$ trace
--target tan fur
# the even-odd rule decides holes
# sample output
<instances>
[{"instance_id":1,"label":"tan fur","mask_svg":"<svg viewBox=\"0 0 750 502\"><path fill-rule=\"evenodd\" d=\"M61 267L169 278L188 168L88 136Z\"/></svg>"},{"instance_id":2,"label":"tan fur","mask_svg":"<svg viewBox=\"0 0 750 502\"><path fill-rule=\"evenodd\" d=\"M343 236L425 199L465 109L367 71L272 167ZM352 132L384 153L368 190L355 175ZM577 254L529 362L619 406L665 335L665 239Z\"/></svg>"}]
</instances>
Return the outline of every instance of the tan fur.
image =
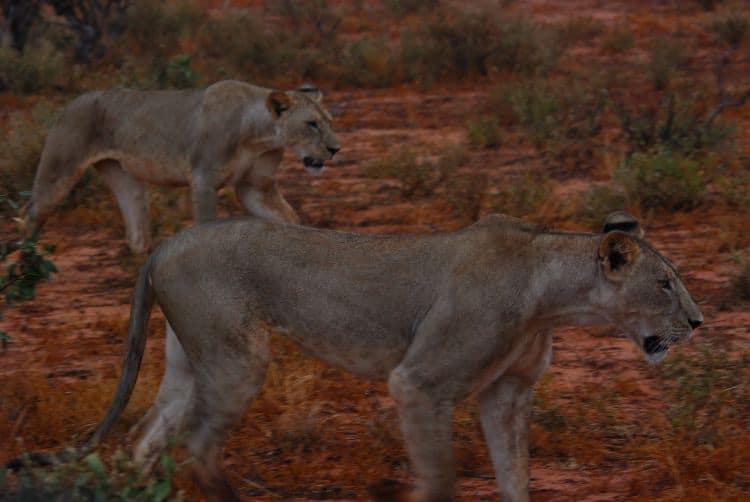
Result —
<instances>
[{"instance_id":1,"label":"tan fur","mask_svg":"<svg viewBox=\"0 0 750 502\"><path fill-rule=\"evenodd\" d=\"M101 438L123 409L134 386L145 337L144 327L152 298L160 305L175 336L168 337L167 364L176 378L165 380L136 447L136 459L146 466L157 457L170 439L183 431L198 479L209 497L222 500L235 496L219 469L224 432L241 418L250 400L261 390L269 359L269 325L280 326L288 337L320 359L365 377L386 380L397 405L404 438L416 481L415 500L451 500L455 478L451 438L454 405L471 393L478 393L482 425L497 477L499 493L505 501L528 501L528 425L532 385L544 374L551 357L553 326L607 323L622 328L653 363L661 359L670 345L687 337L703 318L672 265L641 239L619 230L606 234L582 234L539 230L510 217L490 216L461 231L447 234L376 236L325 231L255 219L226 220L191 228L163 242L144 267L134 300L126 366L112 406L95 437Z\"/></svg>"},{"instance_id":2,"label":"tan fur","mask_svg":"<svg viewBox=\"0 0 750 502\"><path fill-rule=\"evenodd\" d=\"M215 218L217 187L234 186L239 199L251 214L283 221L297 222L298 218L279 191L274 178L285 148L293 150L308 170L318 172L340 147L331 127L331 115L321 106L321 93L309 85L294 91L275 91L236 81L222 81L201 90L179 91L139 91L123 89L89 92L75 99L64 111L47 136L32 190L32 199L23 212L28 233L32 233L67 195L89 166L94 165L115 194L125 220L128 242L136 252L146 251L150 245L146 184L191 186L195 222L203 222Z\"/></svg>"}]
</instances>

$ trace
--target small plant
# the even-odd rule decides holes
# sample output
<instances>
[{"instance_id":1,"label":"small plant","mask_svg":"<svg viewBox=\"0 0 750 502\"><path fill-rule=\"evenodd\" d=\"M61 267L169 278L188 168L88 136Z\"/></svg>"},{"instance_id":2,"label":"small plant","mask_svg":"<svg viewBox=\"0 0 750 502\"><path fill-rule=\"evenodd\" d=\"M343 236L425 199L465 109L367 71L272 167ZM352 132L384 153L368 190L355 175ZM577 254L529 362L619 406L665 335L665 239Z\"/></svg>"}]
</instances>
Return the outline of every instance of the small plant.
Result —
<instances>
[{"instance_id":1,"label":"small plant","mask_svg":"<svg viewBox=\"0 0 750 502\"><path fill-rule=\"evenodd\" d=\"M603 219L609 214L615 211L624 209L626 205L626 196L622 191L615 188L610 185L598 185L588 189L581 198L577 212L578 217L582 220L594 231L600 231Z\"/></svg>"},{"instance_id":2,"label":"small plant","mask_svg":"<svg viewBox=\"0 0 750 502\"><path fill-rule=\"evenodd\" d=\"M48 255L54 252L54 247L50 245L43 245L41 253L38 248L38 236L35 235L17 242L0 242L0 264L5 264L11 254L17 251L16 258L6 266L0 275L0 292L7 307L16 303L30 300L34 298L36 285L43 280L49 280L51 274L57 272L55 265L47 259ZM4 196L0 195L0 204L10 206L15 210L19 209L16 203ZM0 329L0 341L4 349L9 340L8 334ZM0 311L0 319L2 319L2 311Z\"/></svg>"},{"instance_id":3,"label":"small plant","mask_svg":"<svg viewBox=\"0 0 750 502\"><path fill-rule=\"evenodd\" d=\"M525 172L516 178L512 178L501 188L492 205L492 211L519 217L533 214L550 193L550 181L545 177L536 173L529 172Z\"/></svg>"},{"instance_id":4,"label":"small plant","mask_svg":"<svg viewBox=\"0 0 750 502\"><path fill-rule=\"evenodd\" d=\"M629 23L623 20L618 22L611 27L604 36L602 40L602 47L607 51L614 53L622 53L630 49L634 46L634 36Z\"/></svg>"},{"instance_id":5,"label":"small plant","mask_svg":"<svg viewBox=\"0 0 750 502\"><path fill-rule=\"evenodd\" d=\"M32 501L43 500L107 501L128 501L161 502L169 500L180 500L181 496L173 486L174 475L180 468L169 455L162 455L157 476L146 476L130 461L125 453L118 449L106 463L97 453L90 454L77 462L58 464L48 468L25 466L19 472L15 481L9 476L0 479L0 489L6 497L2 500Z\"/></svg>"},{"instance_id":6,"label":"small plant","mask_svg":"<svg viewBox=\"0 0 750 502\"><path fill-rule=\"evenodd\" d=\"M415 152L407 148L403 148L386 157L367 164L364 168L364 174L369 177L376 178L397 178L402 184L401 190L403 195L408 198L416 194L431 195L435 189L463 163L464 159L462 152L459 148L452 148L440 155L436 161L426 160L420 160Z\"/></svg>"},{"instance_id":7,"label":"small plant","mask_svg":"<svg viewBox=\"0 0 750 502\"><path fill-rule=\"evenodd\" d=\"M42 102L36 105L30 112L14 112L9 114L8 121L4 129L4 138L0 144L0 193L14 200L19 200L23 192L30 190L49 125L53 122L56 115L54 108ZM0 205L0 212L11 208L7 205Z\"/></svg>"},{"instance_id":8,"label":"small plant","mask_svg":"<svg viewBox=\"0 0 750 502\"><path fill-rule=\"evenodd\" d=\"M744 300L750 300L750 252L746 251L736 256L735 259L737 266L737 272L733 279L732 283L739 297Z\"/></svg>"},{"instance_id":9,"label":"small plant","mask_svg":"<svg viewBox=\"0 0 750 502\"><path fill-rule=\"evenodd\" d=\"M734 11L724 15L717 16L711 24L711 28L717 35L722 42L733 49L738 49L747 39L750 29L750 19L747 15Z\"/></svg>"},{"instance_id":10,"label":"small plant","mask_svg":"<svg viewBox=\"0 0 750 502\"><path fill-rule=\"evenodd\" d=\"M501 145L501 133L498 119L493 116L470 121L467 126L468 132L468 138L471 145L483 148L495 148Z\"/></svg>"},{"instance_id":11,"label":"small plant","mask_svg":"<svg viewBox=\"0 0 750 502\"><path fill-rule=\"evenodd\" d=\"M692 157L664 148L658 148L652 151L634 154L630 160L625 162L616 176L624 187L629 200L636 202L643 209L689 210L701 204L706 190L706 177L701 163Z\"/></svg>"},{"instance_id":12,"label":"small plant","mask_svg":"<svg viewBox=\"0 0 750 502\"><path fill-rule=\"evenodd\" d=\"M0 91L7 89L17 93L31 94L50 87L63 67L63 57L48 43L42 41L37 44L27 46L23 53L19 55L16 51L8 47L0 45Z\"/></svg>"},{"instance_id":13,"label":"small plant","mask_svg":"<svg viewBox=\"0 0 750 502\"><path fill-rule=\"evenodd\" d=\"M350 44L344 51L343 64L343 81L353 85L374 88L390 86L397 81L398 77L396 62L393 56L393 52L384 37L375 37L365 36Z\"/></svg>"},{"instance_id":14,"label":"small plant","mask_svg":"<svg viewBox=\"0 0 750 502\"><path fill-rule=\"evenodd\" d=\"M653 85L656 90L662 91L668 88L677 73L684 67L688 60L687 56L688 52L684 46L684 42L670 38L662 37L657 39L654 45L650 48L649 55L649 60L646 66L646 71L650 77Z\"/></svg>"},{"instance_id":15,"label":"small plant","mask_svg":"<svg viewBox=\"0 0 750 502\"><path fill-rule=\"evenodd\" d=\"M160 88L170 88L183 89L195 87L199 81L199 77L191 67L192 59L191 55L181 55L174 58L164 67L159 70L156 78L157 84Z\"/></svg>"}]
</instances>

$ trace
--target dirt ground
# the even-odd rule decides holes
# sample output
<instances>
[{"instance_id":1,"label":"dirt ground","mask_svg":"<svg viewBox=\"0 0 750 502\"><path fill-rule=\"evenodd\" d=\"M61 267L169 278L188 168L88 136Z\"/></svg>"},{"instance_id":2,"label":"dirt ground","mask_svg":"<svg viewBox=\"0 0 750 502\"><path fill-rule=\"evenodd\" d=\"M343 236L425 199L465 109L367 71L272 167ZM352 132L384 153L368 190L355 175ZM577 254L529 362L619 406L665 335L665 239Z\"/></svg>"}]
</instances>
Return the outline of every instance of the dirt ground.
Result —
<instances>
[{"instance_id":1,"label":"dirt ground","mask_svg":"<svg viewBox=\"0 0 750 502\"><path fill-rule=\"evenodd\" d=\"M60 215L49 225L45 240L58 244L54 259L60 271L50 283L41 285L36 299L8 311L2 325L12 336L12 343L1 355L0 377L5 381L4 399L21 401L21 410L12 423L12 433L1 440L5 459L25 447L53 447L84 434L102 415L119 372L131 293L138 260L125 251L122 225L112 202L88 225L76 209ZM254 499L353 499L366 497L368 484L385 478L408 482L409 476L391 402L382 384L364 381L306 358L289 345L277 340L275 361L267 386L228 441L225 463L238 488ZM343 151L322 176L314 177L304 172L293 157L285 159L280 185L307 225L364 232L430 232L456 228L465 224L437 199L403 201L391 182L363 177L359 168L376 150L407 144L423 149L461 138L461 128L436 126L436 117L458 116L478 98L476 92L389 95L366 92L333 96ZM713 249L723 228L692 214L662 222L652 219L645 223L649 240L680 266L685 283L701 306L706 320L693 342L717 338L740 351L750 344L750 305L733 303L729 281L733 263ZM625 410L653 410L662 405L654 374L631 343L610 330L564 329L555 333L555 355L544 387L559 397L574 396L609 379L630 382L636 389L623 396L618 404ZM632 478L638 476L639 465L583 469L568 460L532 455L532 500L622 500L628 498ZM461 500L490 500L496 497L492 469L476 425L462 425L458 444ZM114 437L121 436L146 410L157 388L163 365L163 327L160 313L151 322L152 333L135 397ZM502 177L502 171L519 168L510 161L522 154L510 147L473 160L472 167L491 170L493 176ZM413 117L401 128L382 126L387 117ZM556 191L587 183L583 178L558 182ZM467 421L477 413L471 402L456 420Z\"/></svg>"},{"instance_id":2,"label":"dirt ground","mask_svg":"<svg viewBox=\"0 0 750 502\"><path fill-rule=\"evenodd\" d=\"M9 346L0 353L0 462L26 451L74 444L93 428L106 410L120 371L132 289L140 260L126 251L121 219L111 198L96 207L74 208L58 213L46 227L44 240L57 245L53 259L59 270L51 282L39 285L36 299L3 312L2 328L12 337ZM532 428L531 496L533 501L710 500L711 479L695 475L707 492L682 491L674 480L643 488L643 483L662 467L649 460L648 440L656 450L673 448L660 434L673 387L660 369L649 367L637 349L613 328L557 329L553 362L539 389ZM249 500L355 500L371 498L372 485L389 486L390 480L409 484L410 476L393 405L382 383L362 380L312 360L278 337L266 386L226 443L225 465L235 487ZM368 233L403 233L449 231L471 223L437 194L404 198L396 180L366 177L363 167L372 159L407 145L427 157L451 144L466 146L465 118L486 102L490 87L453 85L424 92L404 88L326 93L343 150L320 176L308 175L291 155L286 157L278 180L282 191L307 226ZM641 215L648 241L679 266L683 280L703 311L705 323L679 354L695 355L717 346L731 354L746 354L750 347L750 303L737 300L731 281L737 269L728 242L745 239L747 221L743 215L717 212L710 203L691 212ZM548 174L553 187L542 207L558 209L595 182L590 173L550 173L529 147L512 138L499 148L468 151L464 169L486 174L490 187L502 188L514 174L528 170ZM476 403L470 398L457 412L455 423L459 501L497 499L493 470L479 428ZM163 318L157 309L150 323L150 336L136 392L106 447L128 446L127 432L149 408L163 372ZM672 3L660 2L652 11L642 5L628 11L628 2L591 2L585 4L591 16L606 20L625 12L654 24L667 23L657 14ZM609 429L591 434L584 428L558 434L544 425L553 410L564 410L594 424L611 419ZM547 221L558 228L589 230L593 228L561 212ZM534 1L525 3L539 16L554 20L560 2ZM171 234L171 226L189 225L183 191L173 220L159 231ZM184 469L177 480L186 500L201 500ZM738 113L740 148L748 150L749 113ZM679 448L651 457L681 462ZM636 439L643 453L629 451L622 438ZM229 196L224 204L224 215L240 212ZM593 412L580 406L591 395ZM5 223L1 232L14 232L11 223ZM584 437L580 443L570 443L574 435Z\"/></svg>"}]
</instances>

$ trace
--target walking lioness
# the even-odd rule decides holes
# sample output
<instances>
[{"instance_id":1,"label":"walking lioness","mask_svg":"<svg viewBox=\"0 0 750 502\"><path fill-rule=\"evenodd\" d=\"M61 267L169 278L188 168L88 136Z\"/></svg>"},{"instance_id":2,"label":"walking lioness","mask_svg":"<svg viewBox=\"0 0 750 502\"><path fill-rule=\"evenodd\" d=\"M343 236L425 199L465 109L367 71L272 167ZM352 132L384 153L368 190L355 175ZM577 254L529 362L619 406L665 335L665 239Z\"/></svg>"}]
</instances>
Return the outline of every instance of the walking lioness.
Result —
<instances>
[{"instance_id":1,"label":"walking lioness","mask_svg":"<svg viewBox=\"0 0 750 502\"><path fill-rule=\"evenodd\" d=\"M190 185L194 220L203 223L214 218L217 204L216 189L222 186L234 186L239 199L250 214L297 223L297 216L278 190L274 176L280 164L284 148L291 148L309 171L318 172L339 149L339 143L331 128L331 117L321 104L321 93L314 87L306 86L294 91L281 92L236 81L222 81L201 90L175 91L140 91L123 89L89 92L77 98L64 110L46 138L33 186L31 199L23 214L28 234L32 233L67 195L89 166L94 165L115 195L124 218L128 243L135 252L146 252L150 243L146 184L181 186Z\"/></svg>"},{"instance_id":2,"label":"walking lioness","mask_svg":"<svg viewBox=\"0 0 750 502\"><path fill-rule=\"evenodd\" d=\"M98 444L124 409L134 387L145 344L147 318L155 301L160 305L183 351L168 352L168 371L174 371L169 392L161 390L134 451L137 460L147 466L176 434L183 430L199 482L211 498L225 500L235 496L219 469L224 432L242 416L250 400L260 391L269 362L269 326L282 326L286 335L320 359L365 377L386 379L398 409L403 434L416 480L415 500L450 500L455 476L451 441L453 407L471 392L479 395L481 419L503 501L528 500L528 426L531 389L550 363L552 340L550 327L604 323L620 326L653 363L660 361L672 344L688 337L704 318L681 281L675 267L637 235L641 229L631 221L607 226L612 231L602 234L543 231L508 216L492 215L463 230L446 234L378 236L325 231L257 219L226 220L194 227L164 241L142 267L134 294L124 367L112 405L88 445Z\"/></svg>"}]
</instances>

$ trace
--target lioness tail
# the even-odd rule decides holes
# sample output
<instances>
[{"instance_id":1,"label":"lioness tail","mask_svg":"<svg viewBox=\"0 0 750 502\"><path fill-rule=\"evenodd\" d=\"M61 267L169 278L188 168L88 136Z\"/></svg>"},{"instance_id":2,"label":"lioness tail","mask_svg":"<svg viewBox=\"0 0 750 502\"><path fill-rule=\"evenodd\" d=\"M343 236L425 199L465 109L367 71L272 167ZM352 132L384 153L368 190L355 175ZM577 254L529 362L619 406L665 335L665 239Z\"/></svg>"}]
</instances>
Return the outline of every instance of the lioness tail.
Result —
<instances>
[{"instance_id":1,"label":"lioness tail","mask_svg":"<svg viewBox=\"0 0 750 502\"><path fill-rule=\"evenodd\" d=\"M97 446L106 435L124 410L128 403L136 383L145 347L148 320L155 300L150 277L150 270L151 258L149 258L141 269L136 285L133 298L129 322L127 348L123 363L123 368L114 397L106 415L85 445L84 450L89 451Z\"/></svg>"}]
</instances>

